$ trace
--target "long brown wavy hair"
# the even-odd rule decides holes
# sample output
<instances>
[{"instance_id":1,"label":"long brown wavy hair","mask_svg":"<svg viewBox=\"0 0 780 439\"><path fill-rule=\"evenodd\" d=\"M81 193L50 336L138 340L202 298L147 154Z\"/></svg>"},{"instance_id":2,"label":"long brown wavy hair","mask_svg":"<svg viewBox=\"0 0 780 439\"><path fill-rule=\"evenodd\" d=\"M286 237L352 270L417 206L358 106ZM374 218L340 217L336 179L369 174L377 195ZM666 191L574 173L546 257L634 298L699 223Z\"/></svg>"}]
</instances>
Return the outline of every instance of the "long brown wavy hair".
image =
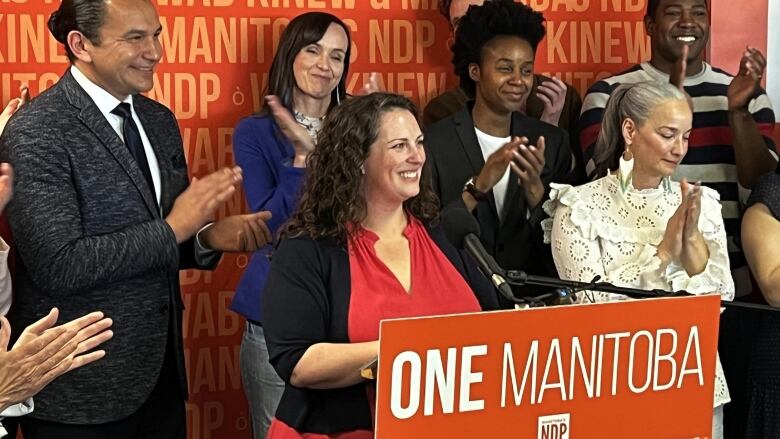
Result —
<instances>
[{"instance_id":1,"label":"long brown wavy hair","mask_svg":"<svg viewBox=\"0 0 780 439\"><path fill-rule=\"evenodd\" d=\"M319 134L316 149L308 156L307 167L308 176L304 185L298 209L283 228L279 238L305 236L314 239L330 239L344 246L356 230L352 225L360 224L367 215L366 202L362 190L364 179L361 166L369 156L371 146L377 139L382 115L395 109L408 110L418 119L417 107L408 99L398 95L386 93L375 93L350 99L333 109L326 118ZM403 203L405 210L426 224L438 219L439 209L438 198L431 188L430 168L424 165L420 181L420 192Z\"/></svg>"}]
</instances>

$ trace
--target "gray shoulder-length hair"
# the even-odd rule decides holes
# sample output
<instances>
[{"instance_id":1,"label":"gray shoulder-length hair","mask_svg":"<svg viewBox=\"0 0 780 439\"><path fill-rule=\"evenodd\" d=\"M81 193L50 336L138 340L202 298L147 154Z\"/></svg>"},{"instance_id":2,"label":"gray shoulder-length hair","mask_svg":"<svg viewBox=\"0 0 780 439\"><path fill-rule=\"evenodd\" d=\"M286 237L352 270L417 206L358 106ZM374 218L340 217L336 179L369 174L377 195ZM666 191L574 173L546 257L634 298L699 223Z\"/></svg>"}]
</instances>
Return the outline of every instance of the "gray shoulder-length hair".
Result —
<instances>
[{"instance_id":1,"label":"gray shoulder-length hair","mask_svg":"<svg viewBox=\"0 0 780 439\"><path fill-rule=\"evenodd\" d=\"M667 82L652 81L621 85L612 92L605 109L600 131L594 150L594 160L596 176L600 177L604 176L610 171L617 169L620 157L625 149L625 143L622 132L623 121L630 118L638 127L644 124L658 105L670 100L679 100L686 101L692 110L692 102L686 92Z\"/></svg>"}]
</instances>

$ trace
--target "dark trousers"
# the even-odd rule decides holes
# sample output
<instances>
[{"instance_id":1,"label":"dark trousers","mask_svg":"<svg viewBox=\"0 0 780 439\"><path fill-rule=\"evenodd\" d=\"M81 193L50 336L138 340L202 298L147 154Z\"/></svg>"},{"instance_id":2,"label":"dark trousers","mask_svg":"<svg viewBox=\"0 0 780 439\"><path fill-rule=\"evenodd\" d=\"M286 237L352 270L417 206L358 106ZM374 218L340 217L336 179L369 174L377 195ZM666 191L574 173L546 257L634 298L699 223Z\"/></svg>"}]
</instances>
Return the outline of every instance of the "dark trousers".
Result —
<instances>
[{"instance_id":1,"label":"dark trousers","mask_svg":"<svg viewBox=\"0 0 780 439\"><path fill-rule=\"evenodd\" d=\"M180 388L177 369L169 340L164 362L158 381L146 402L134 413L127 418L103 424L83 425L65 424L26 417L21 419L20 424L25 439L186 439L186 420L184 399ZM74 401L73 410L78 410L78 404Z\"/></svg>"},{"instance_id":2,"label":"dark trousers","mask_svg":"<svg viewBox=\"0 0 780 439\"><path fill-rule=\"evenodd\" d=\"M746 430L750 398L749 373L752 357L753 342L755 337L756 324L762 317L760 313L766 312L747 309L729 308L721 314L719 337L719 352L726 380L732 401L724 406L724 439L741 439L746 437Z\"/></svg>"}]
</instances>

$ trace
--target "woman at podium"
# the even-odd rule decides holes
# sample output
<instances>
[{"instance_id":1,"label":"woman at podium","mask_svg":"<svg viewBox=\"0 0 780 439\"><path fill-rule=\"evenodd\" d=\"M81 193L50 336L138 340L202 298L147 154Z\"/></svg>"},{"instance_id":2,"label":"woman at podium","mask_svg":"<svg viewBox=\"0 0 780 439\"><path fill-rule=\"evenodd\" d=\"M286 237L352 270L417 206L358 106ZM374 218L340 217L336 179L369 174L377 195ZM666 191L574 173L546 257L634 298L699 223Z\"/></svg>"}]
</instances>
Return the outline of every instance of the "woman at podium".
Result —
<instances>
[{"instance_id":1,"label":"woman at podium","mask_svg":"<svg viewBox=\"0 0 780 439\"><path fill-rule=\"evenodd\" d=\"M617 286L643 289L684 290L694 294L720 293L726 301L734 298L734 285L730 273L725 231L718 192L689 182L684 178L678 183L671 178L687 151L692 125L691 105L686 94L675 86L662 82L644 82L619 86L612 94L606 108L594 156L601 179L576 187L554 184L544 210L552 217L544 222L545 241L551 243L555 264L562 279L590 282L597 276ZM722 368L718 360L716 374L713 425L713 438L722 430L722 406L730 400ZM624 300L625 296L596 292L584 292L579 296L580 301L590 302Z\"/></svg>"},{"instance_id":2,"label":"woman at podium","mask_svg":"<svg viewBox=\"0 0 780 439\"><path fill-rule=\"evenodd\" d=\"M287 385L268 434L268 438L373 438L374 384L361 378L360 368L378 355L379 321L384 319L472 312L498 307L493 287L483 278L465 254L453 248L438 225L439 207L424 166L426 158L414 103L403 97L382 92L349 100L332 110L324 122L316 148L309 156L309 172L298 210L282 231L263 296L263 322L272 365Z\"/></svg>"}]
</instances>

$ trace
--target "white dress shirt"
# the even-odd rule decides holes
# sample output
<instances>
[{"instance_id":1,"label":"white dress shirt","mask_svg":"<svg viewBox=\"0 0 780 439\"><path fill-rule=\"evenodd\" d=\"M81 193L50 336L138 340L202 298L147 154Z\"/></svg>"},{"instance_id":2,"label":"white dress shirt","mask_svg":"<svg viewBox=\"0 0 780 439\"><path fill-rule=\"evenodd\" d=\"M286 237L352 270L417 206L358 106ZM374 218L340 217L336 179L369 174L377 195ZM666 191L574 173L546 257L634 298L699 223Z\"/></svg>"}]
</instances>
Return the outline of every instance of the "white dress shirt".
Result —
<instances>
[{"instance_id":1,"label":"white dress shirt","mask_svg":"<svg viewBox=\"0 0 780 439\"><path fill-rule=\"evenodd\" d=\"M475 130L484 160L487 161L488 157L498 150L504 145L510 141L510 137L496 137L483 132L475 127ZM496 205L497 214L501 219L503 211L503 205L505 200L510 177L510 168L508 165L502 176L492 189Z\"/></svg>"},{"instance_id":2,"label":"white dress shirt","mask_svg":"<svg viewBox=\"0 0 780 439\"><path fill-rule=\"evenodd\" d=\"M2 238L0 238L0 315L6 315L11 306L12 296L12 280L8 268L7 260L10 248Z\"/></svg>"},{"instance_id":3,"label":"white dress shirt","mask_svg":"<svg viewBox=\"0 0 780 439\"><path fill-rule=\"evenodd\" d=\"M110 112L123 102L129 103L131 107L132 117L139 131L154 185L153 189L157 200L157 204L160 205L161 195L161 179L159 165L156 156L146 133L133 105L133 96L129 95L122 102L102 88L90 80L75 66L71 66L70 70L72 75L78 84L84 89L107 120L117 134L120 140L124 139L122 132L123 122L123 118Z\"/></svg>"},{"instance_id":4,"label":"white dress shirt","mask_svg":"<svg viewBox=\"0 0 780 439\"><path fill-rule=\"evenodd\" d=\"M90 97L117 134L120 140L124 141L122 130L123 126L123 118L110 112L121 103L125 102L130 104L133 119L138 129L143 145L153 182L156 200L159 208L161 200L161 177L159 163L146 133L133 104L133 94L120 101L104 89L87 78L76 66L72 64L70 71L75 80ZM209 249L202 245L199 238L200 234L213 223L208 223L200 229L196 235L195 256L196 261L201 263L214 254L214 250Z\"/></svg>"},{"instance_id":5,"label":"white dress shirt","mask_svg":"<svg viewBox=\"0 0 780 439\"><path fill-rule=\"evenodd\" d=\"M26 415L32 412L34 408L34 404L32 398L29 399L21 403L16 404L9 407L4 410L0 415L0 421L5 417L18 417ZM4 437L8 434L1 422L0 423L0 438Z\"/></svg>"}]
</instances>

